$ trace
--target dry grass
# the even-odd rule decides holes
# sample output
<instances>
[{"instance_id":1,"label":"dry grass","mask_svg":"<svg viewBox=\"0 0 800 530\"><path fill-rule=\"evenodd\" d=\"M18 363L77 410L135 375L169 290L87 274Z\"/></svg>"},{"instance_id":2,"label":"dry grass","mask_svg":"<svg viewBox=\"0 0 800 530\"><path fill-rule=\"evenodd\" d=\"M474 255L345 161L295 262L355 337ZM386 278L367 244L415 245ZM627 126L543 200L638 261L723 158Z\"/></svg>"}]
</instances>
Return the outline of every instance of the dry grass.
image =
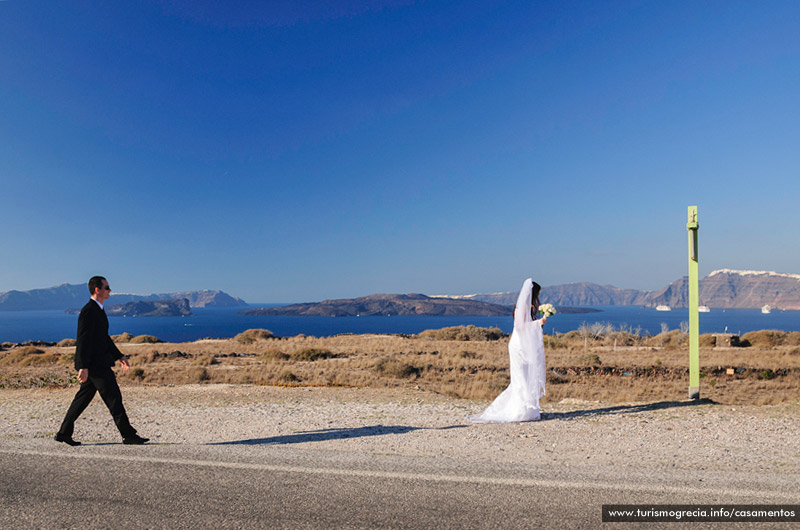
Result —
<instances>
[{"instance_id":1,"label":"dry grass","mask_svg":"<svg viewBox=\"0 0 800 530\"><path fill-rule=\"evenodd\" d=\"M161 343L162 341L154 336L148 335L141 335L131 338L129 342L132 344L148 344Z\"/></svg>"},{"instance_id":2,"label":"dry grass","mask_svg":"<svg viewBox=\"0 0 800 530\"><path fill-rule=\"evenodd\" d=\"M423 331L418 336L421 338L426 338L438 340L477 341L490 341L499 340L506 335L498 328L480 328L473 325L467 326L457 326Z\"/></svg>"},{"instance_id":3,"label":"dry grass","mask_svg":"<svg viewBox=\"0 0 800 530\"><path fill-rule=\"evenodd\" d=\"M129 343L133 337L134 336L129 333L125 332L124 333L117 335L112 335L112 340L116 343Z\"/></svg>"},{"instance_id":4,"label":"dry grass","mask_svg":"<svg viewBox=\"0 0 800 530\"><path fill-rule=\"evenodd\" d=\"M271 331L263 329L249 329L235 336L234 340L242 344L251 344L258 341L272 339L274 336Z\"/></svg>"},{"instance_id":5,"label":"dry grass","mask_svg":"<svg viewBox=\"0 0 800 530\"><path fill-rule=\"evenodd\" d=\"M509 384L507 335L491 340L492 330L470 329L425 332L419 336L379 335L343 335L325 338L299 336L288 338L269 337L257 330L248 335L255 340L203 340L190 343L119 343L123 352L131 356L131 371L119 372L121 383L153 385L193 383L222 383L297 386L408 387L465 398L492 399ZM685 399L688 388L688 357L686 335L677 330L654 336L604 329L598 333L578 332L545 337L548 374L546 402L570 398L619 402ZM713 348L713 336L701 335L701 395L722 403L776 403L800 399L800 333L767 332L745 336L751 347ZM64 386L75 382L71 361L75 346L30 347L11 347L0 353L0 387Z\"/></svg>"},{"instance_id":6,"label":"dry grass","mask_svg":"<svg viewBox=\"0 0 800 530\"><path fill-rule=\"evenodd\" d=\"M294 352L289 355L290 358L297 361L308 361L313 362L322 359L327 359L337 356L327 349L315 348L305 348Z\"/></svg>"},{"instance_id":7,"label":"dry grass","mask_svg":"<svg viewBox=\"0 0 800 530\"><path fill-rule=\"evenodd\" d=\"M265 362L288 360L291 357L287 354L282 352L278 349L273 348L267 350L258 357L258 360Z\"/></svg>"},{"instance_id":8,"label":"dry grass","mask_svg":"<svg viewBox=\"0 0 800 530\"><path fill-rule=\"evenodd\" d=\"M744 334L741 338L744 347L749 346L764 348L773 348L783 346L795 346L800 345L800 332L786 332L774 330L761 330Z\"/></svg>"},{"instance_id":9,"label":"dry grass","mask_svg":"<svg viewBox=\"0 0 800 530\"><path fill-rule=\"evenodd\" d=\"M144 335L134 336L129 333L125 332L118 335L112 335L111 337L114 342L120 344L128 344L126 343L135 344L162 343L162 341L156 337L149 335ZM74 347L74 339L72 344Z\"/></svg>"},{"instance_id":10,"label":"dry grass","mask_svg":"<svg viewBox=\"0 0 800 530\"><path fill-rule=\"evenodd\" d=\"M382 357L373 364L372 367L380 376L402 379L418 375L420 370L416 367L410 364L388 357Z\"/></svg>"},{"instance_id":11,"label":"dry grass","mask_svg":"<svg viewBox=\"0 0 800 530\"><path fill-rule=\"evenodd\" d=\"M45 366L54 364L59 361L59 356L34 346L25 346L20 348L17 348L6 354L0 357L0 366L17 366L21 367L36 366Z\"/></svg>"}]
</instances>

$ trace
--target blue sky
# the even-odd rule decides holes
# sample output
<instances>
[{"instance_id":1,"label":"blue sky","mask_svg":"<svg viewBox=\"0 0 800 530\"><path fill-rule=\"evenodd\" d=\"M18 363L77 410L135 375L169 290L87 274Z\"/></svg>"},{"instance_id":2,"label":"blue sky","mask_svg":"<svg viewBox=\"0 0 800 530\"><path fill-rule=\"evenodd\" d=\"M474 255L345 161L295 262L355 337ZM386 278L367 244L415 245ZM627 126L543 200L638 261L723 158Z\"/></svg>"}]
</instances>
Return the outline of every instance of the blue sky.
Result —
<instances>
[{"instance_id":1,"label":"blue sky","mask_svg":"<svg viewBox=\"0 0 800 530\"><path fill-rule=\"evenodd\" d=\"M516 290L528 275L545 285L584 281L656 290L687 273L686 208L699 205L701 276L721 267L800 273L796 247L800 196L800 3L792 1L472 2L264 2L53 2L8 0L0 2L0 196L2 200L0 291L85 282L94 273L106 274L117 293L220 289L253 302L311 301L383 292L466 293Z\"/></svg>"}]
</instances>

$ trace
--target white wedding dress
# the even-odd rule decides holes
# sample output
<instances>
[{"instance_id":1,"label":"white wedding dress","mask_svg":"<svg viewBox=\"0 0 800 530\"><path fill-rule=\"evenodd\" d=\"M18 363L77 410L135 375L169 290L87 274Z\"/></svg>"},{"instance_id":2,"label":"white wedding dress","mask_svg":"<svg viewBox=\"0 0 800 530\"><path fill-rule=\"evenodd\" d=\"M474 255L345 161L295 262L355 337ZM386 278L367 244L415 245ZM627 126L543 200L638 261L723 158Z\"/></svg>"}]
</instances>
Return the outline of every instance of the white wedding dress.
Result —
<instances>
[{"instance_id":1,"label":"white wedding dress","mask_svg":"<svg viewBox=\"0 0 800 530\"><path fill-rule=\"evenodd\" d=\"M545 393L545 363L542 324L541 320L533 319L531 314L532 294L532 278L524 282L517 301L514 314L514 327L509 343L510 372L511 380L510 384L482 414L468 418L472 423L501 423L540 420L539 400Z\"/></svg>"}]
</instances>

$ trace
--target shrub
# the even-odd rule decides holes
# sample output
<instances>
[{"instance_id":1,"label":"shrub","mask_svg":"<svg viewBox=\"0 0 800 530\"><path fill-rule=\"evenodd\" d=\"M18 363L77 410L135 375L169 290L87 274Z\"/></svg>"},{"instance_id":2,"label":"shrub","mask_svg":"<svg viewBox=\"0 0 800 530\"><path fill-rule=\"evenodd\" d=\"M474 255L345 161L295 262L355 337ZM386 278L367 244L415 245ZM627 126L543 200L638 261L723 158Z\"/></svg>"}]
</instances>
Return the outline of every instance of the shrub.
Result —
<instances>
[{"instance_id":1,"label":"shrub","mask_svg":"<svg viewBox=\"0 0 800 530\"><path fill-rule=\"evenodd\" d=\"M544 341L544 345L546 349L567 349L570 337L563 335L556 336L544 335L543 339Z\"/></svg>"},{"instance_id":2,"label":"shrub","mask_svg":"<svg viewBox=\"0 0 800 530\"><path fill-rule=\"evenodd\" d=\"M74 363L74 359L75 355L73 351L68 353L64 353L60 355L60 359L59 359L61 363L71 365Z\"/></svg>"},{"instance_id":3,"label":"shrub","mask_svg":"<svg viewBox=\"0 0 800 530\"><path fill-rule=\"evenodd\" d=\"M76 346L76 340L74 339L63 339L57 343L57 346L62 347L72 347Z\"/></svg>"},{"instance_id":4,"label":"shrub","mask_svg":"<svg viewBox=\"0 0 800 530\"><path fill-rule=\"evenodd\" d=\"M158 351L150 351L152 352L147 352L140 356L140 358L141 362L147 364L155 361L160 356Z\"/></svg>"},{"instance_id":5,"label":"shrub","mask_svg":"<svg viewBox=\"0 0 800 530\"><path fill-rule=\"evenodd\" d=\"M633 327L629 324L625 323L619 324L619 332L630 335L634 335L638 338L641 338L642 330L641 326Z\"/></svg>"},{"instance_id":6,"label":"shrub","mask_svg":"<svg viewBox=\"0 0 800 530\"><path fill-rule=\"evenodd\" d=\"M373 369L379 374L383 376L398 378L406 378L419 374L419 369L409 364L390 358L385 357L380 359L373 364Z\"/></svg>"},{"instance_id":7,"label":"shrub","mask_svg":"<svg viewBox=\"0 0 800 530\"><path fill-rule=\"evenodd\" d=\"M618 346L632 346L640 342L641 338L639 335L624 331L614 331L605 335L604 339L604 343L609 346L613 345Z\"/></svg>"},{"instance_id":8,"label":"shrub","mask_svg":"<svg viewBox=\"0 0 800 530\"><path fill-rule=\"evenodd\" d=\"M41 354L45 353L44 350L38 348L34 346L26 346L16 350L19 352L27 356L28 355Z\"/></svg>"},{"instance_id":9,"label":"shrub","mask_svg":"<svg viewBox=\"0 0 800 530\"><path fill-rule=\"evenodd\" d=\"M420 333L417 337L439 340L478 341L491 341L498 340L505 336L501 330L495 327L489 328L482 328L471 325L466 326L457 326L431 330L426 330Z\"/></svg>"},{"instance_id":10,"label":"shrub","mask_svg":"<svg viewBox=\"0 0 800 530\"><path fill-rule=\"evenodd\" d=\"M546 373L546 380L547 384L563 384L569 381L566 377L551 369L551 370Z\"/></svg>"},{"instance_id":11,"label":"shrub","mask_svg":"<svg viewBox=\"0 0 800 530\"><path fill-rule=\"evenodd\" d=\"M259 340L265 340L274 338L274 334L270 331L265 329L249 329L235 336L234 339L241 344L251 344Z\"/></svg>"},{"instance_id":12,"label":"shrub","mask_svg":"<svg viewBox=\"0 0 800 530\"><path fill-rule=\"evenodd\" d=\"M688 346L688 335L680 330L674 330L665 334L664 348L669 349L677 349L681 347Z\"/></svg>"},{"instance_id":13,"label":"shrub","mask_svg":"<svg viewBox=\"0 0 800 530\"><path fill-rule=\"evenodd\" d=\"M112 336L112 340L116 343L129 343L134 338L133 335L127 332L118 335L114 335Z\"/></svg>"},{"instance_id":14,"label":"shrub","mask_svg":"<svg viewBox=\"0 0 800 530\"><path fill-rule=\"evenodd\" d=\"M133 379L139 380L140 381L144 379L145 373L143 369L139 367L135 368L131 368L128 373L128 376Z\"/></svg>"},{"instance_id":15,"label":"shrub","mask_svg":"<svg viewBox=\"0 0 800 530\"><path fill-rule=\"evenodd\" d=\"M300 381L300 378L287 369L280 372L275 378L278 381L284 383L292 383Z\"/></svg>"},{"instance_id":16,"label":"shrub","mask_svg":"<svg viewBox=\"0 0 800 530\"><path fill-rule=\"evenodd\" d=\"M742 342L745 342L751 346L765 348L771 348L783 344L784 340L786 339L787 333L783 331L771 330L761 330L745 333L742 337Z\"/></svg>"},{"instance_id":17,"label":"shrub","mask_svg":"<svg viewBox=\"0 0 800 530\"><path fill-rule=\"evenodd\" d=\"M148 335L140 335L130 339L130 344L144 344L161 343L162 341L154 336Z\"/></svg>"},{"instance_id":18,"label":"shrub","mask_svg":"<svg viewBox=\"0 0 800 530\"><path fill-rule=\"evenodd\" d=\"M714 347L716 344L716 337L712 334L703 334L699 336L699 346L708 348L709 347Z\"/></svg>"},{"instance_id":19,"label":"shrub","mask_svg":"<svg viewBox=\"0 0 800 530\"><path fill-rule=\"evenodd\" d=\"M589 341L582 336L581 336L577 330L573 330L569 332L564 333L552 338L554 349L559 349L559 345L563 345L562 349L570 349L582 347ZM544 339L545 348L548 348L550 344L546 335Z\"/></svg>"},{"instance_id":20,"label":"shrub","mask_svg":"<svg viewBox=\"0 0 800 530\"><path fill-rule=\"evenodd\" d=\"M302 361L315 361L319 359L325 359L334 357L334 354L328 350L315 348L307 348L291 353L290 356L293 360Z\"/></svg>"},{"instance_id":21,"label":"shrub","mask_svg":"<svg viewBox=\"0 0 800 530\"><path fill-rule=\"evenodd\" d=\"M509 376L499 373L492 376L489 380L486 385L486 392L488 396L494 397L507 388L510 382Z\"/></svg>"},{"instance_id":22,"label":"shrub","mask_svg":"<svg viewBox=\"0 0 800 530\"><path fill-rule=\"evenodd\" d=\"M36 361L27 359L44 354L44 350L42 350L33 346L26 346L12 351L0 359L0 365L17 365L21 366L34 365L40 364Z\"/></svg>"},{"instance_id":23,"label":"shrub","mask_svg":"<svg viewBox=\"0 0 800 530\"><path fill-rule=\"evenodd\" d=\"M290 357L288 354L284 353L277 349L268 349L261 355L257 358L261 361L277 361L286 360Z\"/></svg>"},{"instance_id":24,"label":"shrub","mask_svg":"<svg viewBox=\"0 0 800 530\"><path fill-rule=\"evenodd\" d=\"M32 354L27 356L19 362L19 366L41 366L58 363L59 357L52 353L40 353L38 354Z\"/></svg>"},{"instance_id":25,"label":"shrub","mask_svg":"<svg viewBox=\"0 0 800 530\"><path fill-rule=\"evenodd\" d=\"M688 335L687 335L679 330L672 330L648 338L646 342L647 345L657 347L661 346L665 349L670 350L677 349L688 344Z\"/></svg>"},{"instance_id":26,"label":"shrub","mask_svg":"<svg viewBox=\"0 0 800 530\"><path fill-rule=\"evenodd\" d=\"M766 369L768 370L764 370L759 373L758 378L762 380L770 380L776 377L775 373L770 370Z\"/></svg>"},{"instance_id":27,"label":"shrub","mask_svg":"<svg viewBox=\"0 0 800 530\"><path fill-rule=\"evenodd\" d=\"M204 367L196 367L189 370L186 377L186 383L201 383L209 380L210 379L209 375L207 371Z\"/></svg>"},{"instance_id":28,"label":"shrub","mask_svg":"<svg viewBox=\"0 0 800 530\"><path fill-rule=\"evenodd\" d=\"M161 357L167 359L181 359L191 357L191 355L185 352L177 350L167 353L161 353L155 352L157 357Z\"/></svg>"},{"instance_id":29,"label":"shrub","mask_svg":"<svg viewBox=\"0 0 800 530\"><path fill-rule=\"evenodd\" d=\"M598 366L602 364L601 360L597 354L587 354L581 357L581 362L588 366Z\"/></svg>"},{"instance_id":30,"label":"shrub","mask_svg":"<svg viewBox=\"0 0 800 530\"><path fill-rule=\"evenodd\" d=\"M220 363L215 358L213 354L208 354L197 357L192 363L197 366L207 366Z\"/></svg>"},{"instance_id":31,"label":"shrub","mask_svg":"<svg viewBox=\"0 0 800 530\"><path fill-rule=\"evenodd\" d=\"M580 336L585 338L589 338L594 340L598 340L604 336L613 332L613 325L606 322L597 322L589 324L584 322L579 327L577 331Z\"/></svg>"}]
</instances>

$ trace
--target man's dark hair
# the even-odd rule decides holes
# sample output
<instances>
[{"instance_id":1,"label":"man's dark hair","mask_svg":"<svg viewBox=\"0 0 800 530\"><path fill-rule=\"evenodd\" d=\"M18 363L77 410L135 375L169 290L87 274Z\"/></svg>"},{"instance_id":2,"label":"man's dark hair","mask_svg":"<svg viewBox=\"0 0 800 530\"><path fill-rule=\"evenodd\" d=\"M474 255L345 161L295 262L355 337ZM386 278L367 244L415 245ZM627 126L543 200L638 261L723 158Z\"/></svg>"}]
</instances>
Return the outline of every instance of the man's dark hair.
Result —
<instances>
[{"instance_id":1,"label":"man's dark hair","mask_svg":"<svg viewBox=\"0 0 800 530\"><path fill-rule=\"evenodd\" d=\"M103 282L108 280L101 276L93 276L88 283L88 287L91 295L94 296L96 288L103 288Z\"/></svg>"}]
</instances>

